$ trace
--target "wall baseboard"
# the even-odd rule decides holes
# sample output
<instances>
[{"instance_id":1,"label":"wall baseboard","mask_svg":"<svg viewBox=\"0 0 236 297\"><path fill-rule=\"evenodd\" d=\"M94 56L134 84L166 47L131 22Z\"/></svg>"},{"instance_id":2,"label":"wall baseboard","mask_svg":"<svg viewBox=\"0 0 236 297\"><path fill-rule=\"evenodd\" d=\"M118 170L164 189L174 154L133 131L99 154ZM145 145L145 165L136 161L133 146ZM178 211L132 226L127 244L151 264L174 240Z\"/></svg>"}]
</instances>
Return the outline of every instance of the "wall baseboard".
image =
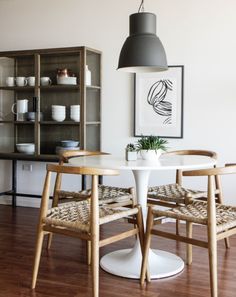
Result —
<instances>
[{"instance_id":1,"label":"wall baseboard","mask_svg":"<svg viewBox=\"0 0 236 297\"><path fill-rule=\"evenodd\" d=\"M35 198L17 197L17 206L26 207L28 207L39 208L40 206L41 199ZM12 203L12 198L9 196L3 196L1 197L0 198L0 205L11 205Z\"/></svg>"}]
</instances>

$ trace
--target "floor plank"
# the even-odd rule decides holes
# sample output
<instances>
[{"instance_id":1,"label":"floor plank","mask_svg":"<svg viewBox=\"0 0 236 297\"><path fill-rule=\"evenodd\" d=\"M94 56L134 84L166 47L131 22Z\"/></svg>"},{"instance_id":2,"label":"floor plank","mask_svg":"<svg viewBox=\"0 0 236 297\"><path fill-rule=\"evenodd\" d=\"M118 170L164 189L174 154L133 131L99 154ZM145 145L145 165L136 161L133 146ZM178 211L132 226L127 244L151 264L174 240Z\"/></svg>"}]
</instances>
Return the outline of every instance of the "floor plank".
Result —
<instances>
[{"instance_id":1,"label":"floor plank","mask_svg":"<svg viewBox=\"0 0 236 297\"><path fill-rule=\"evenodd\" d=\"M35 233L38 215L38 209L20 207L13 209L9 206L0 205L0 297L79 297L90 296L91 290L91 278L89 272L89 268L86 264L85 243L79 240L55 235L50 253L43 249L36 291L32 291L30 287L35 239ZM171 297L210 297L209 281L208 258L207 250L202 248L194 247L193 252L193 265L184 268L183 272L174 277L153 281L141 290L138 281L117 277L100 270L100 297L107 297ZM226 251L223 241L218 244L218 264L219 296L226 297L236 297L236 284L235 280L236 272L236 236L231 238L231 249ZM155 237L152 242L153 247L172 252L185 259L185 245L176 242ZM101 249L101 256L108 252L121 248L132 247L133 239L128 239L121 242L105 247ZM114 223L102 228L102 235L110 234L124 229L128 226L120 223ZM200 238L204 237L204 230L199 227L194 227L194 231ZM174 224L166 224L165 229L174 228Z\"/></svg>"}]
</instances>

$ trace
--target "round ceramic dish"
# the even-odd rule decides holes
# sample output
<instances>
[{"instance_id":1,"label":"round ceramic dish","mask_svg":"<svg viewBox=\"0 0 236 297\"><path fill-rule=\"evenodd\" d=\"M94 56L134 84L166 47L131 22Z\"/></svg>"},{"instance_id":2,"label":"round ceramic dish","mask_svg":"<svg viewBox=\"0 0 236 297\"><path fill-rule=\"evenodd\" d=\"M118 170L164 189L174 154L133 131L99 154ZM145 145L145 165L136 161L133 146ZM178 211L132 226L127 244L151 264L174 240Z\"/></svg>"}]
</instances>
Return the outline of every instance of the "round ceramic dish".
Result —
<instances>
[{"instance_id":1,"label":"round ceramic dish","mask_svg":"<svg viewBox=\"0 0 236 297\"><path fill-rule=\"evenodd\" d=\"M21 153L29 154L33 154L35 150L35 146L34 143L19 143L17 144L16 145L17 151Z\"/></svg>"},{"instance_id":2,"label":"round ceramic dish","mask_svg":"<svg viewBox=\"0 0 236 297\"><path fill-rule=\"evenodd\" d=\"M64 140L60 142L61 146L62 147L66 148L70 148L77 147L79 145L79 141L69 140Z\"/></svg>"}]
</instances>

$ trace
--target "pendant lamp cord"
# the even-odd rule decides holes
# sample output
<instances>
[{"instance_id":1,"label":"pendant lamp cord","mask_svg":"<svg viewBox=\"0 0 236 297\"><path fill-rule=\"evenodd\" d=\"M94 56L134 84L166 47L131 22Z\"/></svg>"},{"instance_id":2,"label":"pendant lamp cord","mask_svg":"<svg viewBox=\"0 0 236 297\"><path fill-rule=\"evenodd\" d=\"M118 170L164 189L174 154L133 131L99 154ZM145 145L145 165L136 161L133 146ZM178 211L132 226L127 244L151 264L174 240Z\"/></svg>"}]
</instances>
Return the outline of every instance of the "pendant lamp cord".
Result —
<instances>
[{"instance_id":1,"label":"pendant lamp cord","mask_svg":"<svg viewBox=\"0 0 236 297\"><path fill-rule=\"evenodd\" d=\"M144 0L141 0L141 3L138 10L138 13L143 12L144 12Z\"/></svg>"}]
</instances>

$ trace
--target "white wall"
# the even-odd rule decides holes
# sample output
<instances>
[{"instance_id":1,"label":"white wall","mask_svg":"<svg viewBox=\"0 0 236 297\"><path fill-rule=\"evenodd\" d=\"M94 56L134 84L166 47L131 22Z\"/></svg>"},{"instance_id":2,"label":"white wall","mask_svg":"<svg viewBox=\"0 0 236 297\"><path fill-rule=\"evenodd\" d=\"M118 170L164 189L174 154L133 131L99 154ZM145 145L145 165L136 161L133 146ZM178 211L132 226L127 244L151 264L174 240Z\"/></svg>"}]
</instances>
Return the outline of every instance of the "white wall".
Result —
<instances>
[{"instance_id":1,"label":"white wall","mask_svg":"<svg viewBox=\"0 0 236 297\"><path fill-rule=\"evenodd\" d=\"M236 21L235 15L236 7L236 0L177 0L145 0L145 6L146 10L157 14L157 32L165 47L169 65L178 65L183 64L185 68L184 93L184 139L170 140L170 149L188 148L205 149L213 150L219 153L219 164L236 161L236 141L234 136L236 101L236 41L235 37ZM117 154L122 151L127 143L136 140L132 137L133 125L133 78L131 74L116 71L118 57L120 49L128 33L128 18L131 13L137 12L140 1L134 0L27 0L0 0L0 50L11 50L85 45L99 49L103 52L102 146L103 150ZM33 163L33 173L19 170L18 174L19 190L37 193L41 191L45 164ZM157 172L152 174L151 184L171 181L174 174L170 172L163 174ZM236 188L232 184L235 179L231 178L223 181L227 188L226 195L227 202L236 203L233 199L233 192ZM132 174L122 172L120 177L114 183L125 186L134 183ZM5 162L0 168L5 174L3 189L9 182L5 175L10 173L5 171ZM201 182L197 180L196 187Z\"/></svg>"}]
</instances>

